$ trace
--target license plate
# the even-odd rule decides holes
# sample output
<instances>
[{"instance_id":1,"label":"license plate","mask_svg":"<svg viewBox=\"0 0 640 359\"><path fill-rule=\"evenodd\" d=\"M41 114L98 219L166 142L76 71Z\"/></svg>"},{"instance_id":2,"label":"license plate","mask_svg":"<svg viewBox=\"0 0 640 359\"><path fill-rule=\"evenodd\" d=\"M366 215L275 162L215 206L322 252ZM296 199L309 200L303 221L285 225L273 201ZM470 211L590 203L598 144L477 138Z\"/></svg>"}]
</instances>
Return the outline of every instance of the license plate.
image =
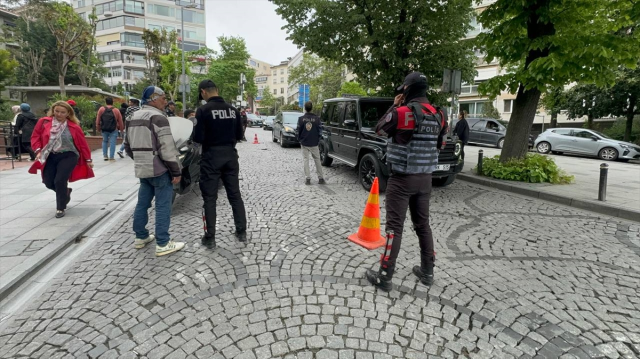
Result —
<instances>
[{"instance_id":1,"label":"license plate","mask_svg":"<svg viewBox=\"0 0 640 359\"><path fill-rule=\"evenodd\" d=\"M444 165L437 165L436 167L436 171L448 171L450 169L450 165L448 164Z\"/></svg>"}]
</instances>

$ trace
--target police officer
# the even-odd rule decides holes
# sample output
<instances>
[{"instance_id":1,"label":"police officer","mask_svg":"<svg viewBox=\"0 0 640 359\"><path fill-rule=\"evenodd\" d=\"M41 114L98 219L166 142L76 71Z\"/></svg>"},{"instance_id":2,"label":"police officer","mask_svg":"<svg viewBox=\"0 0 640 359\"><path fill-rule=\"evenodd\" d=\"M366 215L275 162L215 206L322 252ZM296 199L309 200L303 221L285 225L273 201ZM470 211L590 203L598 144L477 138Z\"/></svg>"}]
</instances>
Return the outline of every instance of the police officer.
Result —
<instances>
[{"instance_id":1,"label":"police officer","mask_svg":"<svg viewBox=\"0 0 640 359\"><path fill-rule=\"evenodd\" d=\"M233 213L237 238L241 241L246 241L246 213L239 186L239 169L238 154L235 147L237 142L241 140L243 135L243 130L240 113L237 109L225 102L223 98L219 96L217 87L212 80L202 80L199 85L199 101L206 100L206 103L197 109L193 141L202 145L202 149L200 187L204 202L204 213L206 224L205 234L202 238L202 244L211 249L215 248L216 205L219 179L222 179Z\"/></svg>"},{"instance_id":2,"label":"police officer","mask_svg":"<svg viewBox=\"0 0 640 359\"><path fill-rule=\"evenodd\" d=\"M393 106L379 121L376 127L376 133L390 138L387 149L387 163L390 167L391 173L386 189L386 218L387 246L381 258L381 265L379 271L367 270L366 277L370 283L384 291L390 291L397 257L400 249L405 219L409 208L412 222L419 240L421 261L421 265L413 267L413 272L425 286L433 283L433 270L435 258L433 237L429 222L429 203L431 192L431 175L437 166L439 148L445 144L445 136L448 129L443 112L431 106L426 96L428 86L426 76L418 72L412 72L405 78L404 83L396 90L404 92L395 97Z\"/></svg>"}]
</instances>

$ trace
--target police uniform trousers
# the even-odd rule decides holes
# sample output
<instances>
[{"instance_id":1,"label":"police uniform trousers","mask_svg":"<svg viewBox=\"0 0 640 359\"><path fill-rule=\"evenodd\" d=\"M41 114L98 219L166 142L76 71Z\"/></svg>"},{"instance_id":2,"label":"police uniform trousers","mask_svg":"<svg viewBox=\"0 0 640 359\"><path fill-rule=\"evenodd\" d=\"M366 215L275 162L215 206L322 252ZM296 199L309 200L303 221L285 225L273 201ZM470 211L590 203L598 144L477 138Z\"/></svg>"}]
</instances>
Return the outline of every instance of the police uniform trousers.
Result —
<instances>
[{"instance_id":1,"label":"police uniform trousers","mask_svg":"<svg viewBox=\"0 0 640 359\"><path fill-rule=\"evenodd\" d=\"M434 262L434 245L432 233L429 221L429 204L432 187L432 174L403 174L393 173L387 182L385 203L386 215L386 231L393 231L394 236L390 253L388 257L383 259L381 264L389 279L393 276L397 257L400 250L406 216L409 209L412 222L419 241L421 260L424 264Z\"/></svg>"},{"instance_id":2,"label":"police uniform trousers","mask_svg":"<svg viewBox=\"0 0 640 359\"><path fill-rule=\"evenodd\" d=\"M230 146L209 147L203 154L201 164L201 168L200 187L204 202L204 209L206 221L207 234L211 236L215 236L216 217L216 205L220 179L222 179L227 195L228 200L232 207L236 232L242 232L246 230L246 213L240 190L239 181L239 168L238 155L236 149Z\"/></svg>"}]
</instances>

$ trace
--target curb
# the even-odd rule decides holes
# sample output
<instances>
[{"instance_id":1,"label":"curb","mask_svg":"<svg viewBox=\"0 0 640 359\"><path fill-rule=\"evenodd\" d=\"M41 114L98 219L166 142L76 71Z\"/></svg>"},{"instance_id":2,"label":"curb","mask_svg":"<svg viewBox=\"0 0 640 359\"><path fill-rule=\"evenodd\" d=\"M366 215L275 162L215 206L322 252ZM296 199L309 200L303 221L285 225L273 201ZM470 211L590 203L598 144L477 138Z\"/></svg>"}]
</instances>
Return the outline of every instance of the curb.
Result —
<instances>
[{"instance_id":1,"label":"curb","mask_svg":"<svg viewBox=\"0 0 640 359\"><path fill-rule=\"evenodd\" d=\"M555 194L551 194L532 189L511 185L509 183L478 176L474 174L464 173L458 173L457 178L461 180L505 191L535 198L597 213L620 218L631 221L640 222L640 211L631 210L609 205L601 202L582 199L577 199L565 196Z\"/></svg>"},{"instance_id":2,"label":"curb","mask_svg":"<svg viewBox=\"0 0 640 359\"><path fill-rule=\"evenodd\" d=\"M86 218L76 226L72 227L62 234L54 239L47 245L2 276L2 282L0 282L0 301L5 299L22 284L30 278L45 265L55 258L67 248L75 242L100 221L111 213L138 190L137 186L132 189L119 196L106 206L90 216Z\"/></svg>"}]
</instances>

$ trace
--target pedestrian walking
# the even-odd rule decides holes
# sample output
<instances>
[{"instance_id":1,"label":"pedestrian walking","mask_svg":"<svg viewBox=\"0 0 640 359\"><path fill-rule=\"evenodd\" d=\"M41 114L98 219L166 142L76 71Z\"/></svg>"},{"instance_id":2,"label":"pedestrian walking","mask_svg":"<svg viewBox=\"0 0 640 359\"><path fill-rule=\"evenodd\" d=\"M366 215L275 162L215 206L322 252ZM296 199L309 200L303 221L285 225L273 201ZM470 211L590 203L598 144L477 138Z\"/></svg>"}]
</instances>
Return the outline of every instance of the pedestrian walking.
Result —
<instances>
[{"instance_id":1,"label":"pedestrian walking","mask_svg":"<svg viewBox=\"0 0 640 359\"><path fill-rule=\"evenodd\" d=\"M42 171L43 182L47 188L56 192L56 218L64 217L67 206L71 199L72 189L68 187L68 182L73 182L94 177L91 153L83 131L70 105L62 100L53 104L49 111L48 116L38 120L31 136L31 145L35 148L36 160L30 168L29 173L36 174L38 169Z\"/></svg>"},{"instance_id":2,"label":"pedestrian walking","mask_svg":"<svg viewBox=\"0 0 640 359\"><path fill-rule=\"evenodd\" d=\"M242 141L247 141L246 136L246 129L248 125L248 117L244 108L242 107L241 106L240 113L243 131L242 137Z\"/></svg>"},{"instance_id":3,"label":"pedestrian walking","mask_svg":"<svg viewBox=\"0 0 640 359\"><path fill-rule=\"evenodd\" d=\"M468 123L466 119L467 111L461 111L458 117L459 120L454 128L454 132L458 137L461 142L461 157L464 161L465 155L464 149L468 142L469 138L469 127Z\"/></svg>"},{"instance_id":4,"label":"pedestrian walking","mask_svg":"<svg viewBox=\"0 0 640 359\"><path fill-rule=\"evenodd\" d=\"M19 158L18 151L19 153L20 139L17 137L11 136L11 147L7 148L7 156L11 155L15 159ZM18 134L15 128L16 126L18 116L20 113L20 105L15 105L11 107L12 112L14 115L11 121L11 124L10 128L14 131L10 135Z\"/></svg>"},{"instance_id":5,"label":"pedestrian walking","mask_svg":"<svg viewBox=\"0 0 640 359\"><path fill-rule=\"evenodd\" d=\"M15 105L11 107L11 110L14 115L11 121L11 125L15 127L17 122L17 118L20 113L20 107L19 105Z\"/></svg>"},{"instance_id":6,"label":"pedestrian walking","mask_svg":"<svg viewBox=\"0 0 640 359\"><path fill-rule=\"evenodd\" d=\"M296 132L302 149L304 168L304 173L306 177L305 185L310 185L311 183L309 160L309 155L311 155L314 161L319 184L325 184L320 159L320 155L318 145L322 132L322 124L320 118L311 112L313 108L313 102L309 101L304 104L304 108L306 112L303 116L299 117Z\"/></svg>"},{"instance_id":7,"label":"pedestrian walking","mask_svg":"<svg viewBox=\"0 0 640 359\"><path fill-rule=\"evenodd\" d=\"M126 109L123 117L124 123L124 130L122 136L123 140L120 148L117 153L120 158L124 158L125 143L124 139L126 138L126 130L128 126L128 122L131 118L134 112L140 109L140 102L138 99L130 98L129 105Z\"/></svg>"},{"instance_id":8,"label":"pedestrian walking","mask_svg":"<svg viewBox=\"0 0 640 359\"><path fill-rule=\"evenodd\" d=\"M166 109L166 113L167 117L171 117L176 116L175 110L176 112L176 106L174 102L173 101L169 101L167 106Z\"/></svg>"},{"instance_id":9,"label":"pedestrian walking","mask_svg":"<svg viewBox=\"0 0 640 359\"><path fill-rule=\"evenodd\" d=\"M200 185L204 203L205 233L202 238L202 244L206 247L212 249L216 247L215 237L216 233L216 204L218 193L218 182L222 179L233 213L237 238L241 241L246 241L246 231L247 227L245 207L241 195L239 183L239 169L238 154L235 147L237 142L243 138L243 129L240 111L225 102L223 98L219 96L218 89L214 82L210 80L202 80L199 85L199 101L205 99L207 103L196 110L196 124L193 137L194 142L201 144L203 152L201 162Z\"/></svg>"},{"instance_id":10,"label":"pedestrian walking","mask_svg":"<svg viewBox=\"0 0 640 359\"><path fill-rule=\"evenodd\" d=\"M178 160L179 153L175 145L169 122L164 111L166 104L166 97L163 90L154 86L149 86L144 91L142 97L142 108L135 112L129 122L125 139L125 148L127 155L134 160L135 175L140 181L138 200L133 217L133 227L136 237L134 245L135 249L142 249L149 243L156 240L155 256L163 256L180 250L185 247L185 242L175 242L171 240L169 233L173 193L173 184L179 183L181 178L181 166ZM146 227L148 223L148 211L155 196L155 236L149 233Z\"/></svg>"},{"instance_id":11,"label":"pedestrian walking","mask_svg":"<svg viewBox=\"0 0 640 359\"><path fill-rule=\"evenodd\" d=\"M35 154L31 146L31 137L34 129L38 121L35 115L31 111L30 104L24 103L19 106L22 112L18 115L16 123L15 131L20 134L22 147L30 156L30 160L33 161L35 160Z\"/></svg>"},{"instance_id":12,"label":"pedestrian walking","mask_svg":"<svg viewBox=\"0 0 640 359\"><path fill-rule=\"evenodd\" d=\"M105 100L106 106L101 107L98 111L96 118L96 129L102 133L103 140L103 144L102 148L103 150L104 161L108 161L115 162L116 142L119 131L124 131L124 125L120 111L113 106L113 98L107 97Z\"/></svg>"},{"instance_id":13,"label":"pedestrian walking","mask_svg":"<svg viewBox=\"0 0 640 359\"><path fill-rule=\"evenodd\" d=\"M375 130L379 134L390 138L386 153L387 163L390 167L391 175L387 183L385 204L387 241L384 253L381 258L381 265L378 271L367 270L365 278L376 287L385 291L390 291L397 258L401 245L404 224L408 208L410 211L412 224L419 240L421 265L413 267L413 272L424 285L432 285L435 256L433 239L429 221L429 202L431 193L432 173L436 169L439 149L444 147L447 128L444 114L430 104L426 96L428 86L426 76L418 72L412 72L405 79L403 83L397 90L404 92L394 98L394 104L379 121Z\"/></svg>"}]
</instances>

